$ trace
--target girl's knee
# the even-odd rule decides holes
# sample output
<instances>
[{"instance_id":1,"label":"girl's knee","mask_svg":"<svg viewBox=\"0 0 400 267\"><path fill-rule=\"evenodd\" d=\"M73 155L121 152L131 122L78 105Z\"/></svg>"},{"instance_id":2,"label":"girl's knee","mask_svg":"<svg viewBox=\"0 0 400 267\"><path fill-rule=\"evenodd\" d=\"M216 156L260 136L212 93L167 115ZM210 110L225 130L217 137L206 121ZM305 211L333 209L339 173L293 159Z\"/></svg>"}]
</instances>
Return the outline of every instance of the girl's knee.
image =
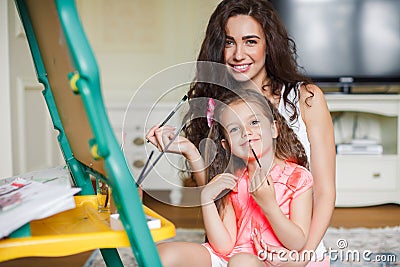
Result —
<instances>
[{"instance_id":1,"label":"girl's knee","mask_svg":"<svg viewBox=\"0 0 400 267\"><path fill-rule=\"evenodd\" d=\"M211 260L210 255L206 248L200 244L187 242L167 242L165 243L161 243L157 245L158 252L161 260L162 266L167 267L184 267L188 266L188 262L191 262L190 266L197 267L211 266Z\"/></svg>"},{"instance_id":2,"label":"girl's knee","mask_svg":"<svg viewBox=\"0 0 400 267\"><path fill-rule=\"evenodd\" d=\"M228 263L228 267L238 267L242 266L257 267L265 267L265 264L258 259L255 255L247 253L239 253L231 257Z\"/></svg>"},{"instance_id":3,"label":"girl's knee","mask_svg":"<svg viewBox=\"0 0 400 267\"><path fill-rule=\"evenodd\" d=\"M179 259L179 254L176 249L173 245L170 245L173 243L161 243L157 245L157 247L162 266L166 267L171 266L176 266L176 264Z\"/></svg>"}]
</instances>

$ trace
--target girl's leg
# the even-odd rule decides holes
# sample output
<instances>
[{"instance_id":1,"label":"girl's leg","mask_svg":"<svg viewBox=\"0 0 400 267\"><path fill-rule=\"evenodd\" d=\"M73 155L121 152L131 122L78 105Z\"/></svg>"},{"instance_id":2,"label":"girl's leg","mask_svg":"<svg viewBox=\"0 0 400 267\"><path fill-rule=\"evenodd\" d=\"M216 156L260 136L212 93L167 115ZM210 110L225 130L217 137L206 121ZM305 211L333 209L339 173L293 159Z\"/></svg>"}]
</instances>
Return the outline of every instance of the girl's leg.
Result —
<instances>
[{"instance_id":1,"label":"girl's leg","mask_svg":"<svg viewBox=\"0 0 400 267\"><path fill-rule=\"evenodd\" d=\"M249 267L265 267L266 265L265 263L259 260L257 256L249 253L239 253L231 257L228 263L228 267L240 267L244 266Z\"/></svg>"},{"instance_id":2,"label":"girl's leg","mask_svg":"<svg viewBox=\"0 0 400 267\"><path fill-rule=\"evenodd\" d=\"M157 247L161 260L163 267L185 267L189 266L196 267L211 267L211 257L207 249L203 246L201 244L188 242L165 242L157 245Z\"/></svg>"}]
</instances>

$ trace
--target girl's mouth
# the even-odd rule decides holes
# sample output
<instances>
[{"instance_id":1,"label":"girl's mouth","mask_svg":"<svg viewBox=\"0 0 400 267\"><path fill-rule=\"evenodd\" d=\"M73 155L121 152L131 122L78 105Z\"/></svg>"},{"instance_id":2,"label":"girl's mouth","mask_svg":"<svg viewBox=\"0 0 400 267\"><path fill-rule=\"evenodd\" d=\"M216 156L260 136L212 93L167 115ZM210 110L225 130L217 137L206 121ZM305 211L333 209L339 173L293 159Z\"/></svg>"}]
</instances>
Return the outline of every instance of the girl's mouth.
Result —
<instances>
[{"instance_id":1,"label":"girl's mouth","mask_svg":"<svg viewBox=\"0 0 400 267\"><path fill-rule=\"evenodd\" d=\"M247 141L240 145L243 146L247 146L252 147L250 146L261 139L251 139Z\"/></svg>"}]
</instances>

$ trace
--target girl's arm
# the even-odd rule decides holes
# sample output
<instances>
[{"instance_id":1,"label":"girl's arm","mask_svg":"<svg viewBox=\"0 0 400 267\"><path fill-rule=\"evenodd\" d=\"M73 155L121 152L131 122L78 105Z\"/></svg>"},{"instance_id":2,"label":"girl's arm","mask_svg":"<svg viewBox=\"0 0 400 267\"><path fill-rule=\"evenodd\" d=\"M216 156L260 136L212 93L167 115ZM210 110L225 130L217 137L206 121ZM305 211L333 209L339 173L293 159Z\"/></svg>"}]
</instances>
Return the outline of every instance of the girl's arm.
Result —
<instances>
[{"instance_id":1,"label":"girl's arm","mask_svg":"<svg viewBox=\"0 0 400 267\"><path fill-rule=\"evenodd\" d=\"M235 186L237 178L230 174L222 174L215 177L201 192L201 197L203 220L208 240L212 248L217 252L223 254L227 254L231 252L236 242L236 219L234 210L231 202L228 200L220 216L214 201L222 190L227 189L231 189Z\"/></svg>"},{"instance_id":2,"label":"girl's arm","mask_svg":"<svg viewBox=\"0 0 400 267\"><path fill-rule=\"evenodd\" d=\"M195 180L197 185L201 186L206 184L205 171L205 164L203 159L199 151L192 142L191 142L186 138L182 136L178 136L173 143L169 146L168 151L169 152L183 155L188 161ZM152 127L146 135L146 139L154 145L161 151L169 142L174 135L176 129L175 127L167 126L160 127L157 125Z\"/></svg>"},{"instance_id":3,"label":"girl's arm","mask_svg":"<svg viewBox=\"0 0 400 267\"><path fill-rule=\"evenodd\" d=\"M290 207L290 219L286 217L280 208L276 200L273 182L269 175L267 178L257 190L252 193L254 198L263 211L269 222L275 234L284 247L290 250L301 250L306 242L308 237L312 211L312 190L311 188L301 193L292 200Z\"/></svg>"},{"instance_id":4,"label":"girl's arm","mask_svg":"<svg viewBox=\"0 0 400 267\"><path fill-rule=\"evenodd\" d=\"M310 228L310 233L304 249L311 250L315 250L322 239L329 225L334 208L336 195L335 182L335 171L336 157L333 126L330 114L323 93L320 88L314 85L307 85L308 89L315 95L307 100L307 98L310 94L303 85L300 92L300 103L301 113L307 129L308 137L311 147L311 157L310 161L311 171L314 180L313 199L313 213Z\"/></svg>"},{"instance_id":5,"label":"girl's arm","mask_svg":"<svg viewBox=\"0 0 400 267\"><path fill-rule=\"evenodd\" d=\"M235 244L236 236L236 227L235 214L231 202L228 202L224 208L224 211L220 218L215 204L211 203L207 205L202 206L203 219L208 241L213 249L217 252L223 254L227 254L231 252Z\"/></svg>"}]
</instances>

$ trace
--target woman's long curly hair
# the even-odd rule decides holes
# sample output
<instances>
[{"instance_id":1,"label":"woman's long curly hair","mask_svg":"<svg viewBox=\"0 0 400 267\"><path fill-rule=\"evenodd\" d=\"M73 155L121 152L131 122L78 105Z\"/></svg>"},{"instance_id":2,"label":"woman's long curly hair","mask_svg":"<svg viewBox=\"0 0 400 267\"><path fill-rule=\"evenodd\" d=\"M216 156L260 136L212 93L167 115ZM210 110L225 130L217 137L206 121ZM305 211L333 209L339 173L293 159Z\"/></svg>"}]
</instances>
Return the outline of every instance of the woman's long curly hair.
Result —
<instances>
[{"instance_id":1,"label":"woman's long curly hair","mask_svg":"<svg viewBox=\"0 0 400 267\"><path fill-rule=\"evenodd\" d=\"M252 17L259 22L263 29L265 35L266 41L265 69L269 80L260 90L270 90L271 96L280 96L282 88L285 88L283 94L283 100L288 111L291 111L290 121L292 122L298 119L298 112L293 102L288 98L288 94L293 90L297 95L296 84L302 81L305 86L310 83L309 79L301 73L300 68L297 64L296 46L293 40L289 37L287 32L272 4L267 0L224 0L217 7L210 18L198 58L197 76L195 80L191 85L188 94L189 99L200 97L209 97L222 100L224 98L223 87L230 88L239 88L226 71L222 76L220 71L216 71L213 67L205 69L201 63L206 62L225 64L224 52L226 37L226 25L229 18L238 15L247 15ZM189 111L184 118L185 121L190 121L185 130L186 137L198 148L200 143L207 135L210 130L204 115L207 109L206 102L202 104L190 105ZM213 83L219 79L222 82Z\"/></svg>"},{"instance_id":2,"label":"woman's long curly hair","mask_svg":"<svg viewBox=\"0 0 400 267\"><path fill-rule=\"evenodd\" d=\"M228 172L235 174L240 168L244 168L246 163L233 155L232 156L229 145L225 150L222 146L222 139L228 139L226 131L219 122L222 114L226 108L233 104L242 102L247 104L251 108L257 105L262 111L264 116L272 123L275 121L278 131L278 135L274 142L275 146L274 157L292 162L309 169L308 158L304 148L293 129L289 127L286 120L269 100L259 93L250 89L246 90L238 90L226 92L224 101L216 101L216 105L213 122L208 135L208 141L209 147L206 146L205 161L207 164L206 175L207 183L218 174ZM223 197L216 206L221 210L225 205L227 197Z\"/></svg>"}]
</instances>

